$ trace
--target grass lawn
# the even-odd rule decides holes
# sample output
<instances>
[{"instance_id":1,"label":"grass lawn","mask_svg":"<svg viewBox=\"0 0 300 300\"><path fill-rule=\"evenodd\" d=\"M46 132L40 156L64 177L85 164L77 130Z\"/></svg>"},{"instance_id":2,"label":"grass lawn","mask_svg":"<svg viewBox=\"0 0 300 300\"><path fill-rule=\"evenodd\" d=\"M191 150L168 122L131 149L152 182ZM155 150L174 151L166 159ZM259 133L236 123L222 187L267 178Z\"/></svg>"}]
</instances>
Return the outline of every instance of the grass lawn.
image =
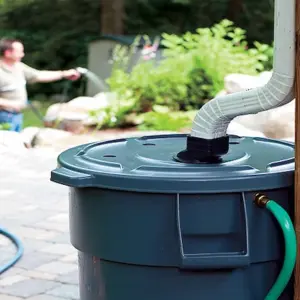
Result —
<instances>
[{"instance_id":1,"label":"grass lawn","mask_svg":"<svg viewBox=\"0 0 300 300\"><path fill-rule=\"evenodd\" d=\"M27 127L43 127L43 123L34 112L30 106L28 106L24 112L24 128ZM51 103L47 101L40 102L34 101L36 102L33 102L34 107L38 110L41 115L44 116L46 112L48 107L54 103Z\"/></svg>"}]
</instances>

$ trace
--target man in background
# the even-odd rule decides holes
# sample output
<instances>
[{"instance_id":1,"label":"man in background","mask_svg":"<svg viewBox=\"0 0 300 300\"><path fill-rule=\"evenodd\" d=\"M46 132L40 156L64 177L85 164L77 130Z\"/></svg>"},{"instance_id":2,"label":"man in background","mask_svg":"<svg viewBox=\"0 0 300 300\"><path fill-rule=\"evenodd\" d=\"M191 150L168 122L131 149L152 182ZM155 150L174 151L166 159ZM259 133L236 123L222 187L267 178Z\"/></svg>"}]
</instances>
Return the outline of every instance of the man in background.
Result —
<instances>
[{"instance_id":1,"label":"man in background","mask_svg":"<svg viewBox=\"0 0 300 300\"><path fill-rule=\"evenodd\" d=\"M32 68L21 62L24 55L24 47L21 41L10 39L1 39L0 42L0 124L6 124L9 126L9 130L19 132L22 130L23 116L22 112L24 108L26 108L28 99L26 85L27 83L46 82L51 82L65 79L72 80L76 80L80 78L80 73L74 69L62 71L42 71Z\"/></svg>"}]
</instances>

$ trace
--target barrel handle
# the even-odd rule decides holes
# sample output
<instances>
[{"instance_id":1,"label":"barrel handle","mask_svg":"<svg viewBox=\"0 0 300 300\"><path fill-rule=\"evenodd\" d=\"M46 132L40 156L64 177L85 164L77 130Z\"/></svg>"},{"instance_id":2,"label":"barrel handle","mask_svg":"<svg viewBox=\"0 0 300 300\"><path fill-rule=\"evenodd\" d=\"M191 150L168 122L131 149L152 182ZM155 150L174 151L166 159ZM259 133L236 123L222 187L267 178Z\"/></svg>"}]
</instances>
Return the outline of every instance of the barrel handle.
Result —
<instances>
[{"instance_id":1,"label":"barrel handle","mask_svg":"<svg viewBox=\"0 0 300 300\"><path fill-rule=\"evenodd\" d=\"M75 171L62 167L58 167L58 168L52 171L51 174L51 181L64 185L71 187L79 188L84 187L92 186L94 177L91 175Z\"/></svg>"},{"instance_id":2,"label":"barrel handle","mask_svg":"<svg viewBox=\"0 0 300 300\"><path fill-rule=\"evenodd\" d=\"M249 245L249 228L247 215L246 208L246 203L245 198L242 192L243 216L245 224L246 248L244 252L239 253L235 252L217 253L210 254L208 253L199 253L189 254L184 252L184 248L180 218L180 197L178 193L177 198L177 226L178 230L181 260L180 269L194 269L198 270L207 269L230 269L237 268L246 267L250 265Z\"/></svg>"}]
</instances>

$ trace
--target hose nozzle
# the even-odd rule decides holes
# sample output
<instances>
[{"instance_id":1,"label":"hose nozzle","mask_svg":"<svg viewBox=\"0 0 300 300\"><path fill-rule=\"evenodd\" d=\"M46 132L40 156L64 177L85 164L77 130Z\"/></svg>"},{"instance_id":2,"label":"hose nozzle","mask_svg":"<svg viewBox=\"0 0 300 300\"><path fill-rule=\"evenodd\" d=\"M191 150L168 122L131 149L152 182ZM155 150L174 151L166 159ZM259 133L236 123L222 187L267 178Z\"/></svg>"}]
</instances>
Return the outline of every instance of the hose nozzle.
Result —
<instances>
[{"instance_id":1,"label":"hose nozzle","mask_svg":"<svg viewBox=\"0 0 300 300\"><path fill-rule=\"evenodd\" d=\"M77 67L76 69L79 73L84 74L86 74L88 71L88 69L80 67Z\"/></svg>"}]
</instances>

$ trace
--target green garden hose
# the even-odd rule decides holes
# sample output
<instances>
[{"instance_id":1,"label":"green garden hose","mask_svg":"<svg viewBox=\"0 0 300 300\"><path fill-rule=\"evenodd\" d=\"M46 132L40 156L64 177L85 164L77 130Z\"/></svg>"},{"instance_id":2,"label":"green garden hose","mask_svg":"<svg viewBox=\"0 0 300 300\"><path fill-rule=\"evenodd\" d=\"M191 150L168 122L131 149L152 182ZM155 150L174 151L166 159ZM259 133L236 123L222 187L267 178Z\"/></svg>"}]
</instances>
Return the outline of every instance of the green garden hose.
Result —
<instances>
[{"instance_id":1,"label":"green garden hose","mask_svg":"<svg viewBox=\"0 0 300 300\"><path fill-rule=\"evenodd\" d=\"M290 217L286 211L279 205L276 202L269 199L264 195L260 194L256 196L256 204L261 207L265 207L267 210L271 212L278 222L283 232L285 244L285 252L283 265L279 275L276 281L269 292L265 299L266 300L278 300L288 283L293 273L296 261L297 251L297 245L296 234Z\"/></svg>"},{"instance_id":2,"label":"green garden hose","mask_svg":"<svg viewBox=\"0 0 300 300\"><path fill-rule=\"evenodd\" d=\"M5 229L0 227L0 235L2 235L7 238L14 243L15 247L16 245L17 252L13 258L3 266L0 266L0 275L7 271L11 268L20 260L23 255L24 251L24 248L22 243L17 236L14 235Z\"/></svg>"}]
</instances>

